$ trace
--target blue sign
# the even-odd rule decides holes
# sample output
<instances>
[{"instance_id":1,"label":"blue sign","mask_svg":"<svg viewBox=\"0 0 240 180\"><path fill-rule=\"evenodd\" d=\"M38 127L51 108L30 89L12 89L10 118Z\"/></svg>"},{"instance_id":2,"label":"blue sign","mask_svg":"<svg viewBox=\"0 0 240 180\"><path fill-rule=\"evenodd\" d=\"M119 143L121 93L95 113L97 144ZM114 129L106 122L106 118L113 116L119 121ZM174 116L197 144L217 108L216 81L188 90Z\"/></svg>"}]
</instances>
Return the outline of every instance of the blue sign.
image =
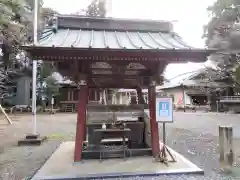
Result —
<instances>
[{"instance_id":1,"label":"blue sign","mask_svg":"<svg viewBox=\"0 0 240 180\"><path fill-rule=\"evenodd\" d=\"M173 122L173 102L171 97L157 97L156 100L156 121L159 122Z\"/></svg>"},{"instance_id":2,"label":"blue sign","mask_svg":"<svg viewBox=\"0 0 240 180\"><path fill-rule=\"evenodd\" d=\"M165 117L169 116L169 103L167 102L159 102L159 116L165 116Z\"/></svg>"}]
</instances>

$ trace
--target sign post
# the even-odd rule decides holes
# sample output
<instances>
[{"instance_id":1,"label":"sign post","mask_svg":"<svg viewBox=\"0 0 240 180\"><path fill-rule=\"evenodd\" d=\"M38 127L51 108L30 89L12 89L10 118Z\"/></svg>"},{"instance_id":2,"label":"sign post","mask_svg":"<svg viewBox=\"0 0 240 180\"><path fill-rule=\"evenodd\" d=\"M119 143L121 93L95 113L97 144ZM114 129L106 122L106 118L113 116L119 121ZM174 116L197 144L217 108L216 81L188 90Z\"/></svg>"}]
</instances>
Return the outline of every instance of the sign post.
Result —
<instances>
[{"instance_id":1,"label":"sign post","mask_svg":"<svg viewBox=\"0 0 240 180\"><path fill-rule=\"evenodd\" d=\"M54 100L53 96L51 99L51 113L53 113Z\"/></svg>"},{"instance_id":2,"label":"sign post","mask_svg":"<svg viewBox=\"0 0 240 180\"><path fill-rule=\"evenodd\" d=\"M163 124L163 143L166 144L166 123L172 123L173 121L173 101L171 97L165 97L157 96L156 99L156 121Z\"/></svg>"},{"instance_id":3,"label":"sign post","mask_svg":"<svg viewBox=\"0 0 240 180\"><path fill-rule=\"evenodd\" d=\"M168 97L158 96L156 98L156 119L157 123L162 123L163 125L163 130L162 128L163 134L163 145L160 151L160 153L159 158L161 162L167 162L167 159L166 150L170 156L172 160L172 162L176 162L174 158L166 146L166 123L172 123L173 121L173 101L172 97Z\"/></svg>"}]
</instances>

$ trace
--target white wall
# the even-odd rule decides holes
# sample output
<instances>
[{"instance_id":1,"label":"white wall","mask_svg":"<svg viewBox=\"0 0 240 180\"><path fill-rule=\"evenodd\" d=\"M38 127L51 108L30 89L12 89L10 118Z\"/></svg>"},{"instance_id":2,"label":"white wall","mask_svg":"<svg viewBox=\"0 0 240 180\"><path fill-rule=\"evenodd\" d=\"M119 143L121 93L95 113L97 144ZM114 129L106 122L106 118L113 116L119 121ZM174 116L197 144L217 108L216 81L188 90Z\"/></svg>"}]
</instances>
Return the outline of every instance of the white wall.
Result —
<instances>
[{"instance_id":1,"label":"white wall","mask_svg":"<svg viewBox=\"0 0 240 180\"><path fill-rule=\"evenodd\" d=\"M17 82L17 86L16 99L15 103L19 105L31 105L30 93L31 87L31 77L25 76L23 76L19 78Z\"/></svg>"},{"instance_id":2,"label":"white wall","mask_svg":"<svg viewBox=\"0 0 240 180\"><path fill-rule=\"evenodd\" d=\"M8 103L12 105L31 105L30 92L31 94L31 77L26 76L22 76L20 77L14 81L14 84L16 80L16 88L17 90L15 96L11 96L11 97L4 98L4 103Z\"/></svg>"},{"instance_id":3,"label":"white wall","mask_svg":"<svg viewBox=\"0 0 240 180\"><path fill-rule=\"evenodd\" d=\"M181 87L177 87L177 88L168 89L162 90L169 95L172 95L174 99L174 104L175 106L179 106L179 99L180 100L184 100L182 99L183 97L183 91ZM190 96L186 94L186 90L184 90L184 96L185 100L184 98L185 101L182 101L182 104L181 102L180 106L184 106L184 104L183 103L185 102L185 105L192 105L192 101Z\"/></svg>"},{"instance_id":4,"label":"white wall","mask_svg":"<svg viewBox=\"0 0 240 180\"><path fill-rule=\"evenodd\" d=\"M183 93L182 88L178 87L180 88L175 88L163 90L165 92L168 94L173 96L174 100L174 105L178 106L178 102L180 98L182 101ZM124 95L126 94L122 92L122 100L120 100L120 95L121 93L117 93L116 100L117 98L117 104L127 104L128 102L128 97ZM182 102L185 102L185 105L192 105L192 100L190 96L186 94L187 90L184 90L184 93L185 101ZM182 106L183 106L183 104L179 105Z\"/></svg>"}]
</instances>

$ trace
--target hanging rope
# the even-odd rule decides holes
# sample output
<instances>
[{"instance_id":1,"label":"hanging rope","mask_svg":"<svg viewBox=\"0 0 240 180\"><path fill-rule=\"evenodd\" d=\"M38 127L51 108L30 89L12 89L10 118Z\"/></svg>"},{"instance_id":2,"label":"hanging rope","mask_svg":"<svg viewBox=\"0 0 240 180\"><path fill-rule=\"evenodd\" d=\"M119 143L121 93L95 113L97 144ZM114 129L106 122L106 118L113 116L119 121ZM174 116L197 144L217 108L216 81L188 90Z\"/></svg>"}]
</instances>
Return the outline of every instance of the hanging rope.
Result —
<instances>
[{"instance_id":1,"label":"hanging rope","mask_svg":"<svg viewBox=\"0 0 240 180\"><path fill-rule=\"evenodd\" d=\"M112 104L116 104L116 94L114 92L112 95Z\"/></svg>"},{"instance_id":2,"label":"hanging rope","mask_svg":"<svg viewBox=\"0 0 240 180\"><path fill-rule=\"evenodd\" d=\"M104 105L107 105L106 92L105 88L103 91L103 101Z\"/></svg>"},{"instance_id":3,"label":"hanging rope","mask_svg":"<svg viewBox=\"0 0 240 180\"><path fill-rule=\"evenodd\" d=\"M102 104L103 97L102 96L102 92L100 92L99 96L100 94L99 103L100 104Z\"/></svg>"},{"instance_id":4,"label":"hanging rope","mask_svg":"<svg viewBox=\"0 0 240 180\"><path fill-rule=\"evenodd\" d=\"M146 93L144 96L144 100L147 105L148 103L148 101Z\"/></svg>"},{"instance_id":5,"label":"hanging rope","mask_svg":"<svg viewBox=\"0 0 240 180\"><path fill-rule=\"evenodd\" d=\"M135 92L136 98L136 103L139 104L139 98L137 92Z\"/></svg>"},{"instance_id":6,"label":"hanging rope","mask_svg":"<svg viewBox=\"0 0 240 180\"><path fill-rule=\"evenodd\" d=\"M100 95L99 104L105 104L106 106L105 102L104 97L104 92L102 91L101 90Z\"/></svg>"},{"instance_id":7,"label":"hanging rope","mask_svg":"<svg viewBox=\"0 0 240 180\"><path fill-rule=\"evenodd\" d=\"M131 104L131 95L128 91L128 105Z\"/></svg>"}]
</instances>

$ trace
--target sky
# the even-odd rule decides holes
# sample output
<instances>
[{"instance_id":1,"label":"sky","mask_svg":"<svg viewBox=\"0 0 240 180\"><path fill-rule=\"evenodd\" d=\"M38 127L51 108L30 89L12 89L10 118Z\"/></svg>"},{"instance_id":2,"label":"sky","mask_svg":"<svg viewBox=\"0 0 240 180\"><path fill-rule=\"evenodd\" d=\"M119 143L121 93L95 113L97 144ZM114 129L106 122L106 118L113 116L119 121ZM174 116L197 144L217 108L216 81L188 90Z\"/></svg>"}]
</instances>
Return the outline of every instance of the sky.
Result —
<instances>
[{"instance_id":1,"label":"sky","mask_svg":"<svg viewBox=\"0 0 240 180\"><path fill-rule=\"evenodd\" d=\"M215 0L152 0L108 0L108 16L122 18L144 19L173 21L174 27L174 31L180 35L186 43L194 47L200 48L204 48L204 41L201 37L203 33L203 25L207 23L209 19L206 9L209 5L213 4ZM59 12L65 14L73 13L85 8L86 8L90 1L91 0L44 0L44 6L53 8ZM192 71L199 68L202 68L202 65L191 63L189 63L184 65L174 64L168 66L165 73L167 78L171 78L188 71Z\"/></svg>"}]
</instances>

